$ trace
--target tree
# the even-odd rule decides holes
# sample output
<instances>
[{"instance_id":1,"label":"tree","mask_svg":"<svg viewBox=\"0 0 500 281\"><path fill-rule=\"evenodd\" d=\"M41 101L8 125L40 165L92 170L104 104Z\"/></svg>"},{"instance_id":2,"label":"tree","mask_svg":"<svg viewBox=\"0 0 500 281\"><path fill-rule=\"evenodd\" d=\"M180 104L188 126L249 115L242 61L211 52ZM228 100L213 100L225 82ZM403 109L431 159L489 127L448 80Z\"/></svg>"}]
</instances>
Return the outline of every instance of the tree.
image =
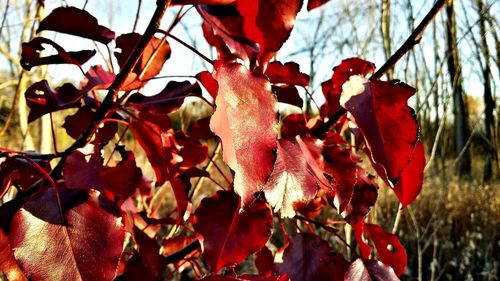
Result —
<instances>
[{"instance_id":1,"label":"tree","mask_svg":"<svg viewBox=\"0 0 500 281\"><path fill-rule=\"evenodd\" d=\"M378 70L372 62L350 57L333 68L332 77L323 83L327 102L321 115L294 114L287 116L278 127L276 103L295 105L301 101L295 87L307 87L311 79L293 62L271 61L291 32L303 1L184 0L173 1L159 0L143 35L133 32L118 36L84 9L63 6L55 9L39 23L33 37L23 43L20 64L27 72L44 65L69 64L79 68L84 74L79 86L67 83L53 89L46 79L34 82L23 93L29 109L28 123L55 112L65 114L64 131L75 141L63 150L45 154L1 147L0 193L2 198L11 187L17 191L15 198L0 206L0 270L11 280L167 280L180 274L203 280L294 280L354 279L396 280L406 271L406 251L397 236L365 220L376 201L379 187L374 176L362 168L360 154L364 153L378 175L394 193L404 208L414 201L422 187L425 154L416 118L407 102L416 89L398 80L381 80L382 76L393 68L397 61L417 44L425 29L447 1L438 1L399 49ZM171 55L169 40L176 40L211 65L211 69L196 74L186 81L170 80L159 93L145 94L144 86L158 75ZM163 15L173 5L193 5L202 18L205 40L217 50L218 56L215 62L171 33L185 15L181 7L168 29L159 29ZM79 37L107 46L113 41L118 50L114 55L120 70L116 73L100 65L84 66L97 52L93 50L66 51L65 47L42 35L41 31L52 31ZM199 119L186 131L175 124L174 115L188 96L199 98L213 109L212 117ZM334 252L331 242L321 238L323 234L338 238L336 248L355 250L337 231L344 223L352 226L359 251L346 261L341 250ZM138 143L154 174L154 181L145 175L145 167L139 164L139 153L128 146L127 137ZM219 189L209 195L199 196L203 178L210 179ZM331 225L318 214L333 210L345 221ZM169 205L163 192L151 193L154 188L171 190L176 204ZM231 172L230 176L215 161L220 152ZM253 274L237 265L249 263L251 254L255 256ZM310 1L306 4L310 11L327 1ZM50 55L40 52L49 45L56 51ZM195 207L195 195L203 198ZM349 123L356 125L349 135ZM275 261L277 255L282 255L282 262ZM350 144L345 135L354 136ZM293 230L285 230L289 221Z\"/></svg>"},{"instance_id":2,"label":"tree","mask_svg":"<svg viewBox=\"0 0 500 281\"><path fill-rule=\"evenodd\" d=\"M470 154L467 150L466 144L469 138L469 127L467 121L467 111L464 99L462 69L457 48L457 40L454 7L454 1L450 0L446 7L447 22L446 23L448 59L447 57L448 71L452 87L453 94L455 141L455 152L458 158L459 156L458 167L459 176L470 176L471 170L471 163Z\"/></svg>"}]
</instances>

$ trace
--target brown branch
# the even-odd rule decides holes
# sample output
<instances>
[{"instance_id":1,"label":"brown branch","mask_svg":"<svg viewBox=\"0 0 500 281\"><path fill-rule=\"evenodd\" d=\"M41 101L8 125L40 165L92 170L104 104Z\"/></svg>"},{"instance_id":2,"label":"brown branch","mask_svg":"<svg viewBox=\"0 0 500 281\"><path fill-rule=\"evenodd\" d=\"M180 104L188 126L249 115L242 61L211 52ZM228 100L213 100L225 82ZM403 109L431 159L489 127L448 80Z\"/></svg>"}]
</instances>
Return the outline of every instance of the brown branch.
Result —
<instances>
[{"instance_id":1,"label":"brown branch","mask_svg":"<svg viewBox=\"0 0 500 281\"><path fill-rule=\"evenodd\" d=\"M380 78L387 72L392 69L397 62L410 50L419 43L427 26L428 26L439 12L445 5L449 0L438 0L424 18L421 22L412 33L399 49L387 60L385 64L374 73L370 78L370 80L375 80Z\"/></svg>"}]
</instances>

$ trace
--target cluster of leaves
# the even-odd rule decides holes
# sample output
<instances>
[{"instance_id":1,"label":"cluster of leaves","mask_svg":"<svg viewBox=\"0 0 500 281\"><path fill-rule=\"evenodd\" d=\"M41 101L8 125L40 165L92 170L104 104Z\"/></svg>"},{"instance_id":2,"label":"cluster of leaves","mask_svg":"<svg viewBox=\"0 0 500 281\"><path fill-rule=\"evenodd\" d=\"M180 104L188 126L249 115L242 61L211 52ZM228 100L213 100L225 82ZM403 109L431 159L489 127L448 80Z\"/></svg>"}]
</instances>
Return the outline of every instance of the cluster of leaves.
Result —
<instances>
[{"instance_id":1,"label":"cluster of leaves","mask_svg":"<svg viewBox=\"0 0 500 281\"><path fill-rule=\"evenodd\" d=\"M85 11L72 7L57 8L40 22L38 29L65 33L116 46L115 59L122 70L117 74L99 65L89 67L78 87L68 83L53 90L45 80L32 84L25 94L31 122L44 115L70 108L77 108L76 112L66 117L63 127L76 143L63 152L47 155L25 152L3 153L0 174L0 195L4 195L11 185L18 189L18 196L0 207L0 270L11 280L164 280L176 273L190 269L205 280L396 280L406 267L406 252L396 236L364 220L376 200L379 187L374 177L362 168L359 153L366 155L378 175L395 193L404 208L420 193L425 159L414 114L406 102L416 90L401 82L367 78L376 69L373 64L358 58L347 59L333 69L332 78L321 85L326 101L317 117L291 113L279 122L276 109L279 102L301 107L303 103L297 89L308 87L309 77L293 62L269 62L289 36L303 0L264 1L226 0L158 1L157 13L169 5L194 4L202 19L205 38L219 52L212 71L197 73L195 83L170 81L160 93L145 96L141 92L142 87L158 74L171 54L166 31L160 39L155 36L141 45L143 34L131 33L118 36ZM69 52L52 40L41 36L23 44L21 65L26 69L47 64L73 64L81 68L96 52L92 50ZM203 199L195 211L191 210L194 178L212 177L204 164L211 162L208 145L219 138L224 160L233 172L233 177L212 196ZM333 207L353 228L359 251L353 250L353 260L348 260L312 230L314 225L338 236L337 229L317 220L319 213ZM213 115L194 124L189 132L173 129L169 114L178 110L187 96L201 97L205 90L215 101ZM130 128L154 170L155 181L146 177L136 163L134 153L125 149L115 135L123 135ZM158 209L152 197L153 181L156 186L167 185L175 194L176 210L168 216L159 217L145 210ZM283 217L309 225L311 231L273 233L275 221L282 225ZM237 266L254 255L256 272L239 272ZM119 161L104 161L102 152L105 147L112 147ZM45 45L51 45L57 53L49 56L41 55ZM274 246L270 239L272 235L283 237L284 243ZM308 10L328 2L309 0ZM101 100L96 90L109 89L107 96ZM51 160L60 160L54 168L50 164ZM139 56L130 63L139 47ZM165 229L171 230L169 235L162 234Z\"/></svg>"}]
</instances>

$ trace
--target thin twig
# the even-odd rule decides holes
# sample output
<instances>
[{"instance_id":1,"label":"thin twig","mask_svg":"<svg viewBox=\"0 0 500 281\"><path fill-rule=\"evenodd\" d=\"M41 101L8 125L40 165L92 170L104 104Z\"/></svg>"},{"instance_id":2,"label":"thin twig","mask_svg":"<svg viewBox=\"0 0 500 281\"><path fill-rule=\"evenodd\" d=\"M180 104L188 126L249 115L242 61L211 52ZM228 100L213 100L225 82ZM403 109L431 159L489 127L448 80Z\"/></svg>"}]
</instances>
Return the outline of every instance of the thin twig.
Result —
<instances>
[{"instance_id":1,"label":"thin twig","mask_svg":"<svg viewBox=\"0 0 500 281\"><path fill-rule=\"evenodd\" d=\"M387 60L385 64L381 67L371 76L370 80L375 80L380 78L387 72L394 67L394 66L399 60L403 56L416 45L419 43L427 26L428 26L439 12L445 5L449 1L445 0L438 0L424 18L421 22L412 33L399 49Z\"/></svg>"},{"instance_id":2,"label":"thin twig","mask_svg":"<svg viewBox=\"0 0 500 281\"><path fill-rule=\"evenodd\" d=\"M204 55L196 49L186 43L177 37L162 30L159 30L157 31L165 34L179 43L189 49L193 52L212 65L214 64L213 61Z\"/></svg>"}]
</instances>

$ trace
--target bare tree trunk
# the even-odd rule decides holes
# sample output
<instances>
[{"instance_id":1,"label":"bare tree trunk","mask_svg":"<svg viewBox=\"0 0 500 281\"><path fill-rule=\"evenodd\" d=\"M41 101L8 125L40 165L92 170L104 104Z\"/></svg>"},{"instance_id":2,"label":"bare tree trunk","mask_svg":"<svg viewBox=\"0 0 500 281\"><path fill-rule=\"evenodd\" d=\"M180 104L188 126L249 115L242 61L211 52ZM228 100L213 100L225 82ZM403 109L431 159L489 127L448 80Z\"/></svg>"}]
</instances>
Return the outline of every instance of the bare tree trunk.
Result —
<instances>
[{"instance_id":1,"label":"bare tree trunk","mask_svg":"<svg viewBox=\"0 0 500 281\"><path fill-rule=\"evenodd\" d=\"M484 64L482 64L482 68L484 91L484 96L485 130L486 139L492 144L496 143L493 136L494 130L494 116L493 112L495 107L495 102L492 95L491 82L491 77L490 54L486 37L486 20L484 12L485 8L483 0L476 0L476 6L478 11L480 28L481 40L480 46L484 59ZM496 154L491 145L487 145L487 153L485 160L483 174L483 181L487 182L491 180L493 171L492 166L493 159Z\"/></svg>"},{"instance_id":2,"label":"bare tree trunk","mask_svg":"<svg viewBox=\"0 0 500 281\"><path fill-rule=\"evenodd\" d=\"M459 55L457 47L457 39L454 6L454 0L450 0L447 5L446 9L447 19L446 23L447 43L447 47L448 57L447 61L450 78L452 84L454 108L455 149L456 156L460 155L466 144L469 137L468 116L464 99L463 80ZM458 161L458 169L459 177L470 177L471 173L471 160L469 151L465 151Z\"/></svg>"},{"instance_id":3,"label":"bare tree trunk","mask_svg":"<svg viewBox=\"0 0 500 281\"><path fill-rule=\"evenodd\" d=\"M383 41L384 51L386 60L388 60L390 57L392 53L391 47L390 28L390 15L391 17L390 8L390 0L382 0L381 3L381 33ZM393 71L392 69L386 73L390 81L393 77Z\"/></svg>"}]
</instances>

